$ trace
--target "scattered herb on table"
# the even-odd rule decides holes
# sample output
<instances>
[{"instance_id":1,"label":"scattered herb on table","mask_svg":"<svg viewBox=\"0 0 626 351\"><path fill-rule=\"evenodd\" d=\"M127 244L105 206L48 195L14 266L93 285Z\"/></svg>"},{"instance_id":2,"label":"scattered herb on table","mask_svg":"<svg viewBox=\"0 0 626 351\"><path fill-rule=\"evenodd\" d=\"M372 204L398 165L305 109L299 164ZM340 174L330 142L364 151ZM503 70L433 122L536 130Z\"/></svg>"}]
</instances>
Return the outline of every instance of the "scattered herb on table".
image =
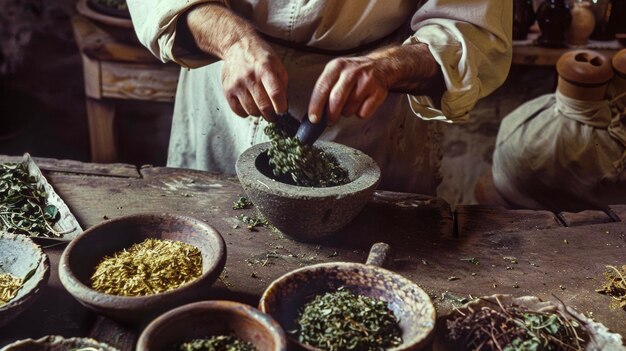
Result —
<instances>
[{"instance_id":1,"label":"scattered herb on table","mask_svg":"<svg viewBox=\"0 0 626 351\"><path fill-rule=\"evenodd\" d=\"M257 227L269 227L269 224L267 220L263 216L256 214L250 216L243 214L237 217L240 221L244 223L249 230L254 231L255 231Z\"/></svg>"},{"instance_id":2,"label":"scattered herb on table","mask_svg":"<svg viewBox=\"0 0 626 351\"><path fill-rule=\"evenodd\" d=\"M347 170L340 166L335 157L313 146L301 143L295 136L295 131L289 122L295 120L289 115L278 118L277 123L271 123L264 129L272 144L268 150L269 162L276 177L287 176L297 185L311 187L329 187L345 184L350 181Z\"/></svg>"},{"instance_id":3,"label":"scattered herb on table","mask_svg":"<svg viewBox=\"0 0 626 351\"><path fill-rule=\"evenodd\" d=\"M102 5L119 10L123 10L123 11L128 9L127 5L126 0L96 0L96 2Z\"/></svg>"},{"instance_id":4,"label":"scattered herb on table","mask_svg":"<svg viewBox=\"0 0 626 351\"><path fill-rule=\"evenodd\" d=\"M194 246L182 242L156 239L146 239L145 241L133 245L129 248L116 253L112 256L105 257L97 266L91 278L91 284L94 289L107 294L126 296L142 296L159 293L175 289L199 277L202 273L202 258L200 250Z\"/></svg>"},{"instance_id":5,"label":"scattered herb on table","mask_svg":"<svg viewBox=\"0 0 626 351\"><path fill-rule=\"evenodd\" d=\"M457 317L447 321L447 337L468 350L485 350L522 351L526 350L569 351L583 351L585 342L584 334L578 322L570 319L559 311L551 312L546 311L542 312L528 310L519 306L505 306L499 302L492 307L486 306L478 310L470 309L468 314L457 310Z\"/></svg>"},{"instance_id":6,"label":"scattered herb on table","mask_svg":"<svg viewBox=\"0 0 626 351\"><path fill-rule=\"evenodd\" d=\"M599 293L607 295L612 298L611 307L626 309L626 265L622 266L621 272L617 267L608 265L606 271L604 274L606 278L601 288L596 290Z\"/></svg>"},{"instance_id":7,"label":"scattered herb on table","mask_svg":"<svg viewBox=\"0 0 626 351\"><path fill-rule=\"evenodd\" d=\"M14 298L17 294L23 284L23 280L9 273L0 273L0 307L6 304Z\"/></svg>"},{"instance_id":8,"label":"scattered herb on table","mask_svg":"<svg viewBox=\"0 0 626 351\"><path fill-rule=\"evenodd\" d=\"M296 321L298 328L290 333L297 334L298 340L302 343L330 351L356 350L383 350L398 346L402 343L401 332L397 319L384 301L356 294L344 288L340 288L336 291L315 296L313 300L304 305Z\"/></svg>"},{"instance_id":9,"label":"scattered herb on table","mask_svg":"<svg viewBox=\"0 0 626 351\"><path fill-rule=\"evenodd\" d=\"M37 184L38 179L28 173L27 166L21 163L0 164L0 230L4 230L10 233L41 237L61 237L63 233L56 232L52 227L61 218L57 207L47 202L47 195L43 187Z\"/></svg>"},{"instance_id":10,"label":"scattered herb on table","mask_svg":"<svg viewBox=\"0 0 626 351\"><path fill-rule=\"evenodd\" d=\"M207 338L197 339L182 343L178 348L179 351L255 351L258 349L250 342L244 341L232 334L228 335L224 335L212 336Z\"/></svg>"},{"instance_id":11,"label":"scattered herb on table","mask_svg":"<svg viewBox=\"0 0 626 351\"><path fill-rule=\"evenodd\" d=\"M253 204L247 197L243 196L239 196L237 200L233 202L232 208L236 210L247 209L252 208Z\"/></svg>"}]
</instances>

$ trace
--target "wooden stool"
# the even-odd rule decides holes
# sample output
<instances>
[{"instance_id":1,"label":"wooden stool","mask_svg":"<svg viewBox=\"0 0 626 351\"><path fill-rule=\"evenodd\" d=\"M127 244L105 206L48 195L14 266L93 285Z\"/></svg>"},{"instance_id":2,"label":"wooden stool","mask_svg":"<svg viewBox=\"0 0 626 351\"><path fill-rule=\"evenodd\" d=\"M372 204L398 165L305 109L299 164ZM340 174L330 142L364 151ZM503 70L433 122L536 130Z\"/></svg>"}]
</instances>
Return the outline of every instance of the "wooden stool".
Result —
<instances>
[{"instance_id":1,"label":"wooden stool","mask_svg":"<svg viewBox=\"0 0 626 351\"><path fill-rule=\"evenodd\" d=\"M101 163L118 161L118 149L116 143L116 134L114 126L116 103L116 99L168 102L173 103L180 69L176 64L164 64L157 59L137 41L131 24L126 30L129 40L120 41L103 29L105 25L97 24L83 15L77 15L72 18L74 35L82 58L92 161ZM79 13L89 13L85 3L81 1L78 5Z\"/></svg>"}]
</instances>

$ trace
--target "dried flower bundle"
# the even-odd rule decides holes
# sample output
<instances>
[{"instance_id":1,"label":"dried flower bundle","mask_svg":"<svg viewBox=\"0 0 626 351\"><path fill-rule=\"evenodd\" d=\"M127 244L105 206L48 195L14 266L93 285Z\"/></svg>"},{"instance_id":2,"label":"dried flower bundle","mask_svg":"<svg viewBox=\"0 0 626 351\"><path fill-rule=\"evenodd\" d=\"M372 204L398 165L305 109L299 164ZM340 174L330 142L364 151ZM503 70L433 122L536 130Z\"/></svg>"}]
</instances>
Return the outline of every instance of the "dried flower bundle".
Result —
<instances>
[{"instance_id":1,"label":"dried flower bundle","mask_svg":"<svg viewBox=\"0 0 626 351\"><path fill-rule=\"evenodd\" d=\"M97 266L91 278L92 288L103 293L122 296L144 296L163 292L175 289L199 277L202 273L202 258L200 250L192 245L175 241L155 239L147 239L141 243L135 244L129 248L119 252L110 257L105 257Z\"/></svg>"}]
</instances>

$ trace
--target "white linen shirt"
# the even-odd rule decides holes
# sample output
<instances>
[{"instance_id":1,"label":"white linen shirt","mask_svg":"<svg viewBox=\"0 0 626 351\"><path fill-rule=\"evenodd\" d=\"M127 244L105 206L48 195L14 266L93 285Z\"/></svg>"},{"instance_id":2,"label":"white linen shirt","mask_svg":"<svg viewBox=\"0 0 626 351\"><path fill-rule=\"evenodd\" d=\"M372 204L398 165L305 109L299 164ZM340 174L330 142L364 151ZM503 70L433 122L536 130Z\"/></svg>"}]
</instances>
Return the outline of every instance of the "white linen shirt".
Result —
<instances>
[{"instance_id":1,"label":"white linen shirt","mask_svg":"<svg viewBox=\"0 0 626 351\"><path fill-rule=\"evenodd\" d=\"M364 121L353 118L344 118L326 130L321 139L335 141L360 149L374 158L381 165L382 177L381 188L422 193L433 195L440 180L439 169L441 154L439 125L425 120L452 122L467 121L475 102L495 90L507 77L511 56L512 0L368 0L141 0L127 0L138 38L152 53L163 61L175 61L183 67L178 85L167 166L183 167L233 173L237 156L252 144L268 140L263 132L265 121L259 117L240 118L232 112L223 94L220 80L221 62L210 56L196 57L175 45L177 22L181 14L195 5L208 2L216 2L228 7L254 25L258 31L270 36L318 48L337 51L356 48L389 35L405 24L410 23L412 34L394 40L397 44L426 43L441 68L447 89L442 96L439 109L434 108L429 96L407 96L391 93L372 118ZM288 94L290 112L296 116L305 116L314 83L332 56L310 53L273 45L283 60L289 75Z\"/></svg>"}]
</instances>

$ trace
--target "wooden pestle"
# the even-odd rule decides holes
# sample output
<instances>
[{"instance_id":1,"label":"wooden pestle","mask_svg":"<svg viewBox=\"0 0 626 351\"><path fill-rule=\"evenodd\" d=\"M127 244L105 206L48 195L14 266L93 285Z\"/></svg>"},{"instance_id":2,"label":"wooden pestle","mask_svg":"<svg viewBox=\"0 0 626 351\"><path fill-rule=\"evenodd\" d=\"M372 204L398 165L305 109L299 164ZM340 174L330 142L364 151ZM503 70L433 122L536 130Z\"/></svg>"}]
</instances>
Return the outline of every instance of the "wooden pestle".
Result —
<instances>
[{"instance_id":1,"label":"wooden pestle","mask_svg":"<svg viewBox=\"0 0 626 351\"><path fill-rule=\"evenodd\" d=\"M615 75L613 79L612 83L614 90L614 96L618 96L622 94L626 93L626 49L623 49L617 53L613 56L612 63L613 70ZM623 105L626 106L626 95L620 99L620 100Z\"/></svg>"},{"instance_id":2,"label":"wooden pestle","mask_svg":"<svg viewBox=\"0 0 626 351\"><path fill-rule=\"evenodd\" d=\"M591 101L600 101L606 98L608 84L613 77L613 71L610 60L601 54L591 50L573 50L562 55L557 62L558 81L557 90L563 95L573 99Z\"/></svg>"}]
</instances>

